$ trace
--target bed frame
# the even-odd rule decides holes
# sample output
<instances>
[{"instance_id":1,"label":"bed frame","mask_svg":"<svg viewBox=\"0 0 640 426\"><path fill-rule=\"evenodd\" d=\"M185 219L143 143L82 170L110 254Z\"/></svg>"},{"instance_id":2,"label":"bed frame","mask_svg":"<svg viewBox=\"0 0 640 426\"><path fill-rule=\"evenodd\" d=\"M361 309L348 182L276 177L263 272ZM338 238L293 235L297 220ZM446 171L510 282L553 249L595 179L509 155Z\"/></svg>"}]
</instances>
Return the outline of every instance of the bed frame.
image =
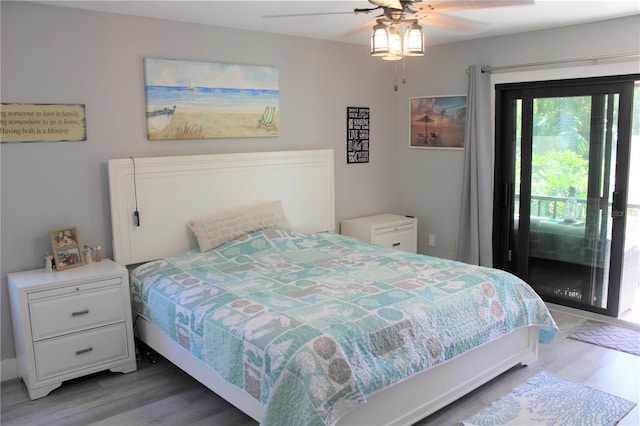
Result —
<instances>
[{"instance_id":1,"label":"bed frame","mask_svg":"<svg viewBox=\"0 0 640 426\"><path fill-rule=\"evenodd\" d=\"M196 242L187 230L186 222L205 214L220 212L261 202L281 200L292 229L303 232L330 232L335 231L333 150L310 150L235 154L123 159L110 160L108 164L112 218L114 258L117 263L127 266L177 254L196 247ZM535 362L538 352L538 327L524 327L392 386L367 397L367 402L348 413L337 423L347 425L412 424L456 400L516 365ZM215 372L161 332L157 327L141 317L136 320L138 338L217 394L259 422L265 413L262 405L243 391L225 382ZM141 220L138 227L135 211Z\"/></svg>"}]
</instances>

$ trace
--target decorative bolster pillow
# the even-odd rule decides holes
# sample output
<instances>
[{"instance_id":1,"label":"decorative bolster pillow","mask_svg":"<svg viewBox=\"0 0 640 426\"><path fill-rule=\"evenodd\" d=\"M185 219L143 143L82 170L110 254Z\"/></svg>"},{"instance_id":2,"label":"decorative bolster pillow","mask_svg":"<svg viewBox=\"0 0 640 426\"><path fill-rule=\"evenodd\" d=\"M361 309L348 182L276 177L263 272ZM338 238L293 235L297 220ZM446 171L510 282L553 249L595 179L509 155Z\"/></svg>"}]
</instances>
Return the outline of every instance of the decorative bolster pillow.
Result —
<instances>
[{"instance_id":1,"label":"decorative bolster pillow","mask_svg":"<svg viewBox=\"0 0 640 426\"><path fill-rule=\"evenodd\" d=\"M187 225L196 238L201 252L205 252L215 248L242 235L263 229L272 228L291 229L282 207L280 200L271 202L260 204L221 213L209 215L188 222Z\"/></svg>"}]
</instances>

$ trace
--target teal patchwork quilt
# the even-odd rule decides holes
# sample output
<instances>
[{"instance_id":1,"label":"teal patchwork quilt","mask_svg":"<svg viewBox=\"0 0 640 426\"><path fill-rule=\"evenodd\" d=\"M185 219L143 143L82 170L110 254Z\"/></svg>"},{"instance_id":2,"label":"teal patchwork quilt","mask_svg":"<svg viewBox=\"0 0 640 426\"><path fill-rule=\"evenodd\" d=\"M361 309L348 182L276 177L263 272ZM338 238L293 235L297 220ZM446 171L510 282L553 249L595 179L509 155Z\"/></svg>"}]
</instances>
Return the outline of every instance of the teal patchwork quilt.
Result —
<instances>
[{"instance_id":1,"label":"teal patchwork quilt","mask_svg":"<svg viewBox=\"0 0 640 426\"><path fill-rule=\"evenodd\" d=\"M336 423L346 412L365 401L368 395L523 326L540 326L540 341L550 342L558 330L543 302L528 285L518 278L503 271L369 245L352 238L330 233L308 235L274 228L248 234L204 254L197 250L142 265L132 271L131 282L134 309L229 382L246 392L265 406L264 425L324 425Z\"/></svg>"}]
</instances>

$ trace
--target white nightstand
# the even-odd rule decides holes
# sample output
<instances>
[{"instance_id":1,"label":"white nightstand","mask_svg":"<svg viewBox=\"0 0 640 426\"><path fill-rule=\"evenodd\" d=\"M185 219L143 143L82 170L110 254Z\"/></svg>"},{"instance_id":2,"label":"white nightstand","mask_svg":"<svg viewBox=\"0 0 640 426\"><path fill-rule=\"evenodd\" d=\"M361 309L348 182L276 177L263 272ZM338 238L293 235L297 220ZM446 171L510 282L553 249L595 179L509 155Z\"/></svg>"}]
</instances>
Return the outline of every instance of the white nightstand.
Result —
<instances>
[{"instance_id":1,"label":"white nightstand","mask_svg":"<svg viewBox=\"0 0 640 426\"><path fill-rule=\"evenodd\" d=\"M136 370L136 364L127 269L109 260L61 271L47 272L43 269L7 274L19 375L27 386L31 400L43 397L61 385L63 381L108 369L114 372L128 373Z\"/></svg>"},{"instance_id":2,"label":"white nightstand","mask_svg":"<svg viewBox=\"0 0 640 426\"><path fill-rule=\"evenodd\" d=\"M417 252L417 221L415 217L387 214L381 214L372 216L343 220L341 223L341 234L357 238L369 243L415 253Z\"/></svg>"}]
</instances>

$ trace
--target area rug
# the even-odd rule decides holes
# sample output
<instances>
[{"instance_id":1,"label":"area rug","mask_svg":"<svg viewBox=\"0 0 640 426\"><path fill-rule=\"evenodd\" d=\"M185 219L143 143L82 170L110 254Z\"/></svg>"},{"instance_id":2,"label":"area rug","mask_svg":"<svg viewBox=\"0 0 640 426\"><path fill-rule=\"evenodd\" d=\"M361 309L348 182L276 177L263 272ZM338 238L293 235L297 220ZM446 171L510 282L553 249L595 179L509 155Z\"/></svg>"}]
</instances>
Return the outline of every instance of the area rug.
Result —
<instances>
[{"instance_id":1,"label":"area rug","mask_svg":"<svg viewBox=\"0 0 640 426\"><path fill-rule=\"evenodd\" d=\"M571 381L544 371L537 374L521 385L477 414L460 424L467 426L480 425L563 425L615 425L634 407L636 403Z\"/></svg>"},{"instance_id":2,"label":"area rug","mask_svg":"<svg viewBox=\"0 0 640 426\"><path fill-rule=\"evenodd\" d=\"M617 326L596 321L589 320L584 323L573 330L568 337L572 339L628 353L635 355L640 356L640 332L632 329Z\"/></svg>"}]
</instances>

